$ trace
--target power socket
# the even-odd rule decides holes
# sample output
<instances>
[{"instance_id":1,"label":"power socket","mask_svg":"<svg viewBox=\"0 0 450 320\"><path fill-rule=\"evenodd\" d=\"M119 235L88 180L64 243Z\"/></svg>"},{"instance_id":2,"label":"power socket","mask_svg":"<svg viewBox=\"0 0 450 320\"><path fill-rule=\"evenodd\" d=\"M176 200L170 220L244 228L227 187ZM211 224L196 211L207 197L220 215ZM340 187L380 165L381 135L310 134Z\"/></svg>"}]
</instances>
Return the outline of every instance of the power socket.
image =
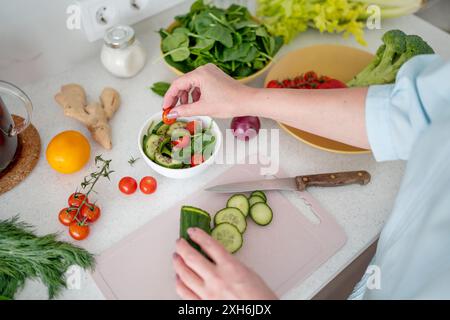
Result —
<instances>
[{"instance_id":1,"label":"power socket","mask_svg":"<svg viewBox=\"0 0 450 320\"><path fill-rule=\"evenodd\" d=\"M120 24L131 25L167 9L184 1L182 0L166 0L162 1L142 0L79 0L77 3L80 9L83 29L89 41L93 42L103 37L106 30L111 27Z\"/></svg>"}]
</instances>

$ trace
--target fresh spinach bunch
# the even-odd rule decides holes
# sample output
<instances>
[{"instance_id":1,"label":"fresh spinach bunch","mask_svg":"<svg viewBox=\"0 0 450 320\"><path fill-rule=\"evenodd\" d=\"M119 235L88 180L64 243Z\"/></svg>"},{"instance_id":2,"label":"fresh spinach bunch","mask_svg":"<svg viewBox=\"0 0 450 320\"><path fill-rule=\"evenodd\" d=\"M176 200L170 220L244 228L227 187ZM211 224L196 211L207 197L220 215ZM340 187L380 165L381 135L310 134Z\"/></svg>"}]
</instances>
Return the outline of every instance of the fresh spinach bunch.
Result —
<instances>
[{"instance_id":1,"label":"fresh spinach bunch","mask_svg":"<svg viewBox=\"0 0 450 320\"><path fill-rule=\"evenodd\" d=\"M228 74L237 79L248 76L265 67L279 50L283 43L282 37L271 36L265 26L254 20L246 7L233 4L225 10L205 3L201 0L197 0L191 7L190 12L184 15L175 17L177 24L175 28L170 31L162 29L159 32L162 39L161 48L167 63L184 73L191 71L198 67L212 62Z\"/></svg>"}]
</instances>

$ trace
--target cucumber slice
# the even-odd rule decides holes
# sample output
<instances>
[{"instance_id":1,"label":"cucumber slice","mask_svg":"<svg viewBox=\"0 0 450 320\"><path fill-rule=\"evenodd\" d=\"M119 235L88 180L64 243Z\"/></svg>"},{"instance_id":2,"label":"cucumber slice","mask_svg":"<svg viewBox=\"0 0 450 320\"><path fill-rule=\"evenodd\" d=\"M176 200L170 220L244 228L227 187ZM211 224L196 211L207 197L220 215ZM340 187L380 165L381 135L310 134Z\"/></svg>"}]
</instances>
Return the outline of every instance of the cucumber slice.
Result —
<instances>
[{"instance_id":1,"label":"cucumber slice","mask_svg":"<svg viewBox=\"0 0 450 320\"><path fill-rule=\"evenodd\" d=\"M252 191L251 196L259 196L264 199L264 202L267 202L267 198L264 192L259 190L253 192Z\"/></svg>"},{"instance_id":2,"label":"cucumber slice","mask_svg":"<svg viewBox=\"0 0 450 320\"><path fill-rule=\"evenodd\" d=\"M169 157L172 157L172 151L166 146L168 145L164 146L162 150L161 149L161 154Z\"/></svg>"},{"instance_id":3,"label":"cucumber slice","mask_svg":"<svg viewBox=\"0 0 450 320\"><path fill-rule=\"evenodd\" d=\"M145 155L146 154L153 162L155 159L155 153L164 137L159 136L154 134L151 135L145 139L143 147Z\"/></svg>"},{"instance_id":4,"label":"cucumber slice","mask_svg":"<svg viewBox=\"0 0 450 320\"><path fill-rule=\"evenodd\" d=\"M166 133L167 135L171 136L174 131L174 130L179 129L184 129L188 123L177 121L170 125Z\"/></svg>"},{"instance_id":5,"label":"cucumber slice","mask_svg":"<svg viewBox=\"0 0 450 320\"><path fill-rule=\"evenodd\" d=\"M163 121L162 121L155 123L149 128L148 133L151 134L156 134L157 130L163 126L164 125Z\"/></svg>"},{"instance_id":6,"label":"cucumber slice","mask_svg":"<svg viewBox=\"0 0 450 320\"><path fill-rule=\"evenodd\" d=\"M223 245L228 252L233 253L237 252L241 248L243 244L243 239L242 235L237 228L233 225L229 223L223 223L216 226L211 232L211 236Z\"/></svg>"},{"instance_id":7,"label":"cucumber slice","mask_svg":"<svg viewBox=\"0 0 450 320\"><path fill-rule=\"evenodd\" d=\"M238 229L240 233L244 233L247 227L247 225L245 217L239 209L235 208L224 208L216 213L214 220L215 225L218 225L222 223L229 223L233 225Z\"/></svg>"},{"instance_id":8,"label":"cucumber slice","mask_svg":"<svg viewBox=\"0 0 450 320\"><path fill-rule=\"evenodd\" d=\"M152 121L148 128L147 133L148 137L149 136L153 133L153 130L157 123L155 122L157 121Z\"/></svg>"},{"instance_id":9,"label":"cucumber slice","mask_svg":"<svg viewBox=\"0 0 450 320\"><path fill-rule=\"evenodd\" d=\"M196 227L201 229L210 234L211 230L210 226L211 218L209 214L205 211L201 209L189 206L182 206L180 214L180 237L186 240L196 249L201 252L199 245L193 242L188 235L187 230L192 227Z\"/></svg>"},{"instance_id":10,"label":"cucumber slice","mask_svg":"<svg viewBox=\"0 0 450 320\"><path fill-rule=\"evenodd\" d=\"M160 143L158 147L158 150L161 154L164 147L166 147L169 143L170 145L171 139L170 137L164 137Z\"/></svg>"},{"instance_id":11,"label":"cucumber slice","mask_svg":"<svg viewBox=\"0 0 450 320\"><path fill-rule=\"evenodd\" d=\"M250 215L252 219L253 219L255 223L261 226L265 226L271 223L273 217L273 213L270 207L265 203L257 203L250 207Z\"/></svg>"},{"instance_id":12,"label":"cucumber slice","mask_svg":"<svg viewBox=\"0 0 450 320\"><path fill-rule=\"evenodd\" d=\"M239 209L246 217L248 215L250 206L248 200L246 196L242 194L235 194L228 199L226 207L232 207Z\"/></svg>"},{"instance_id":13,"label":"cucumber slice","mask_svg":"<svg viewBox=\"0 0 450 320\"><path fill-rule=\"evenodd\" d=\"M263 198L258 195L254 195L250 197L248 201L249 201L249 203L250 207L257 203L264 203L266 202Z\"/></svg>"},{"instance_id":14,"label":"cucumber slice","mask_svg":"<svg viewBox=\"0 0 450 320\"><path fill-rule=\"evenodd\" d=\"M154 162L164 167L172 169L177 169L182 168L183 164L182 162L171 158L161 154L160 152L156 151L154 157Z\"/></svg>"},{"instance_id":15,"label":"cucumber slice","mask_svg":"<svg viewBox=\"0 0 450 320\"><path fill-rule=\"evenodd\" d=\"M160 127L156 129L156 134L159 135L163 135L161 136L165 135L170 126L166 124L162 124L162 126L160 126Z\"/></svg>"}]
</instances>

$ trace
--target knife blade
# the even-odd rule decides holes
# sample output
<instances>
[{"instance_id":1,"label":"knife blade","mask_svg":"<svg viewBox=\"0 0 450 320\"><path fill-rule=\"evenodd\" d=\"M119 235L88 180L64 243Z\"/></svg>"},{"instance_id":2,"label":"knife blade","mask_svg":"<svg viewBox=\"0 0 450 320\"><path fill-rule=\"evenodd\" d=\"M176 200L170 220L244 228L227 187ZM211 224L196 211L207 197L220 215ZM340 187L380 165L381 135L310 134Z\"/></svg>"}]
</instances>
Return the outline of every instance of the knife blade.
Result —
<instances>
[{"instance_id":1,"label":"knife blade","mask_svg":"<svg viewBox=\"0 0 450 320\"><path fill-rule=\"evenodd\" d=\"M341 172L320 174L296 176L297 177L271 179L232 183L213 186L204 190L208 191L222 193L248 192L258 190L284 190L303 191L307 188L312 186L325 187L331 187L355 184L365 185L369 183L371 178L370 174L366 171L359 171Z\"/></svg>"}]
</instances>

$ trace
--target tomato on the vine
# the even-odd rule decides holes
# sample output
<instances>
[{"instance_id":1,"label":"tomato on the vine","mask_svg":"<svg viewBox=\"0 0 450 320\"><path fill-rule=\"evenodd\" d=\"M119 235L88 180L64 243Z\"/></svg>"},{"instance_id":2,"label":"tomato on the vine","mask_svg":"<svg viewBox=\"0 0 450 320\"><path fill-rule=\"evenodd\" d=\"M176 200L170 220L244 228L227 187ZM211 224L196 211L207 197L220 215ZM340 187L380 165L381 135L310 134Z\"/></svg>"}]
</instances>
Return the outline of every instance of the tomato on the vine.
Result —
<instances>
[{"instance_id":1,"label":"tomato on the vine","mask_svg":"<svg viewBox=\"0 0 450 320\"><path fill-rule=\"evenodd\" d=\"M155 192L157 188L157 183L156 179L150 176L145 176L147 177L142 178L140 182L140 189L142 193L147 194L151 194Z\"/></svg>"},{"instance_id":2,"label":"tomato on the vine","mask_svg":"<svg viewBox=\"0 0 450 320\"><path fill-rule=\"evenodd\" d=\"M162 118L164 124L170 125L176 122L176 118L172 119L169 119L168 116L169 112L170 113L173 108L174 107L169 107L171 108L168 108L163 111Z\"/></svg>"},{"instance_id":3,"label":"tomato on the vine","mask_svg":"<svg viewBox=\"0 0 450 320\"><path fill-rule=\"evenodd\" d=\"M75 208L63 208L59 213L58 218L61 224L68 226L71 224L74 219L77 212L77 209Z\"/></svg>"},{"instance_id":4,"label":"tomato on the vine","mask_svg":"<svg viewBox=\"0 0 450 320\"><path fill-rule=\"evenodd\" d=\"M81 216L87 220L88 222L92 223L98 220L101 214L101 211L99 207L93 204L87 203L86 203L81 210Z\"/></svg>"},{"instance_id":5,"label":"tomato on the vine","mask_svg":"<svg viewBox=\"0 0 450 320\"><path fill-rule=\"evenodd\" d=\"M76 193L71 194L68 200L68 203L69 207L78 207L82 204L84 200L88 201L86 195L82 193L78 192L74 192Z\"/></svg>"},{"instance_id":6,"label":"tomato on the vine","mask_svg":"<svg viewBox=\"0 0 450 320\"><path fill-rule=\"evenodd\" d=\"M87 238L89 234L90 230L90 226L85 223L80 223L76 221L73 221L69 226L69 233L73 239L77 240L79 241Z\"/></svg>"},{"instance_id":7,"label":"tomato on the vine","mask_svg":"<svg viewBox=\"0 0 450 320\"><path fill-rule=\"evenodd\" d=\"M132 194L136 191L137 187L137 183L135 179L131 177L123 177L119 182L119 188L121 192L128 195Z\"/></svg>"}]
</instances>

